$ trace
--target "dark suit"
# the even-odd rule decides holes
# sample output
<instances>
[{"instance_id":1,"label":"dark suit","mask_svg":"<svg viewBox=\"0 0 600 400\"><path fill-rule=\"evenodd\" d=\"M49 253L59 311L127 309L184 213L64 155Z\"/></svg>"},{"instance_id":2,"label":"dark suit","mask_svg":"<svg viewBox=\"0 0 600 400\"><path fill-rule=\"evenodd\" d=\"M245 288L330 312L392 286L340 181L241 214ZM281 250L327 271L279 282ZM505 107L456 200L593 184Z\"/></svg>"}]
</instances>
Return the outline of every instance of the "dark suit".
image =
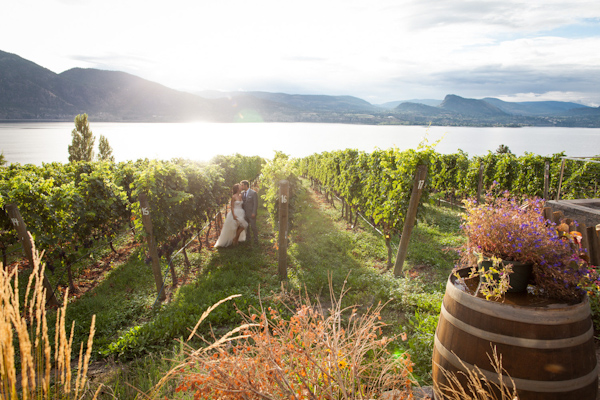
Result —
<instances>
[{"instance_id":1,"label":"dark suit","mask_svg":"<svg viewBox=\"0 0 600 400\"><path fill-rule=\"evenodd\" d=\"M249 188L243 196L243 204L242 206L245 212L245 217L249 224L247 230L246 234L247 240L250 240L250 229L252 232L253 240L255 244L258 244L258 234L256 224L256 219L258 207L258 197L257 192ZM254 218L251 216L254 215Z\"/></svg>"}]
</instances>

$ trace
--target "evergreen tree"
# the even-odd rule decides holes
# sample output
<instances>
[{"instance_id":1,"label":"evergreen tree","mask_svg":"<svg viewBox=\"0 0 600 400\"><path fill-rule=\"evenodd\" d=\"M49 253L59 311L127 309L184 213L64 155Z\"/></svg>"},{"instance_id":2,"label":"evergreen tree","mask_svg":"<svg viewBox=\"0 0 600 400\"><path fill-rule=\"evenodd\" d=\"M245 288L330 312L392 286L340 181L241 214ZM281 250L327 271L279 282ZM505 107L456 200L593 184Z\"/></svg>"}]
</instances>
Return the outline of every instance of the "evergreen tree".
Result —
<instances>
[{"instance_id":1,"label":"evergreen tree","mask_svg":"<svg viewBox=\"0 0 600 400\"><path fill-rule=\"evenodd\" d=\"M109 143L107 138L103 135L100 135L99 140L99 147L98 160L101 161L107 161L114 162L113 150Z\"/></svg>"},{"instance_id":2,"label":"evergreen tree","mask_svg":"<svg viewBox=\"0 0 600 400\"><path fill-rule=\"evenodd\" d=\"M508 146L502 144L496 149L496 153L499 154L512 154L512 153Z\"/></svg>"},{"instance_id":3,"label":"evergreen tree","mask_svg":"<svg viewBox=\"0 0 600 400\"><path fill-rule=\"evenodd\" d=\"M89 126L87 114L80 114L75 117L75 128L72 132L72 144L68 146L69 158L69 162L80 161L93 161L93 150L95 139Z\"/></svg>"}]
</instances>

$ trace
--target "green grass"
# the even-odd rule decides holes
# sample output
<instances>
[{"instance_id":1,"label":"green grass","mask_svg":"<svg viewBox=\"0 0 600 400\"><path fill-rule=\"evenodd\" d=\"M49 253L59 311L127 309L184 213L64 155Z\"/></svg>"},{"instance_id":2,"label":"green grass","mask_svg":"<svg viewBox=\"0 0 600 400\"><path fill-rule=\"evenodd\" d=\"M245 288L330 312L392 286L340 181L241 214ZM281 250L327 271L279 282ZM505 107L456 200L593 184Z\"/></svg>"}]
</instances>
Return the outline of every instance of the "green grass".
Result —
<instances>
[{"instance_id":1,"label":"green grass","mask_svg":"<svg viewBox=\"0 0 600 400\"><path fill-rule=\"evenodd\" d=\"M127 363L106 363L107 374L101 379L103 385L98 394L98 399L103 400L146 398L139 393L152 394L154 398L174 398L176 382L169 380L160 388L156 388L158 382L165 376L166 372L180 365L184 360L183 345L175 346L170 350L141 356ZM93 384L92 388L96 388L98 383Z\"/></svg>"},{"instance_id":2,"label":"green grass","mask_svg":"<svg viewBox=\"0 0 600 400\"><path fill-rule=\"evenodd\" d=\"M273 258L260 251L252 251L252 247L245 244L232 249L203 250L206 264L193 282L179 288L174 294L171 302L162 306L150 320L133 327L109 346L107 353L129 358L170 346L175 338L186 338L204 311L216 302L233 294L241 294L241 297L223 305L211 313L199 331L200 334L209 335L211 325L222 332L231 329L241 321L237 313L236 307L246 312L250 306L259 307L259 289L267 294L271 290L277 290L279 286L277 276L271 273L277 269Z\"/></svg>"}]
</instances>

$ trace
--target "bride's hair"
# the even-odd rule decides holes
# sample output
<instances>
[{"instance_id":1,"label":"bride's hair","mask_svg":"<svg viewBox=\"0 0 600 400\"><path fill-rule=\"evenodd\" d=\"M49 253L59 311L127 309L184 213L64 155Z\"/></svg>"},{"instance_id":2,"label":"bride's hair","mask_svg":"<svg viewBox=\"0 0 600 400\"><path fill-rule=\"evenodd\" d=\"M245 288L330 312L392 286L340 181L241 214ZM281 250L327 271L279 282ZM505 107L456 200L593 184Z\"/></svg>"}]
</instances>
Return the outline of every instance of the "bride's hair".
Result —
<instances>
[{"instance_id":1,"label":"bride's hair","mask_svg":"<svg viewBox=\"0 0 600 400\"><path fill-rule=\"evenodd\" d=\"M238 194L239 188L239 184L234 184L232 188L232 193L234 196L237 192Z\"/></svg>"}]
</instances>

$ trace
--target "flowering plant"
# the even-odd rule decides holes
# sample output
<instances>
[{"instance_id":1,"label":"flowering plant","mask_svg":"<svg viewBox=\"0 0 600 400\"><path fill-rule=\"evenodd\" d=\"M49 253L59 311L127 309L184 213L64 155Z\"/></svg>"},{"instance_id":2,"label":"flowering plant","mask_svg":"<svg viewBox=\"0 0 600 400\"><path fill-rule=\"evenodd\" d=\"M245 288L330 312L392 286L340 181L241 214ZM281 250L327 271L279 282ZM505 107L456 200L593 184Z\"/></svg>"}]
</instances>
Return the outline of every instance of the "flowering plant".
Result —
<instances>
[{"instance_id":1,"label":"flowering plant","mask_svg":"<svg viewBox=\"0 0 600 400\"><path fill-rule=\"evenodd\" d=\"M480 204L473 200L465 201L466 211L462 227L468 239L464 254L469 255L474 252L503 259L503 260L533 264L533 275L539 293L546 296L569 300L579 300L585 292L583 288L591 280L596 280L595 270L589 269L583 253L577 244L578 232L569 233L562 224L559 226L545 219L542 212L544 201L538 198L519 200L505 192L498 196L487 195L484 203Z\"/></svg>"},{"instance_id":2,"label":"flowering plant","mask_svg":"<svg viewBox=\"0 0 600 400\"><path fill-rule=\"evenodd\" d=\"M539 199L531 199L521 203L506 192L498 197L487 195L485 203L479 204L474 200L465 200L466 211L462 227L468 239L467 250L482 253L487 256L493 256L506 260L528 263L537 263L541 261L547 251L548 247L554 244L553 238L557 236L548 225L542 214L543 200Z\"/></svg>"}]
</instances>

